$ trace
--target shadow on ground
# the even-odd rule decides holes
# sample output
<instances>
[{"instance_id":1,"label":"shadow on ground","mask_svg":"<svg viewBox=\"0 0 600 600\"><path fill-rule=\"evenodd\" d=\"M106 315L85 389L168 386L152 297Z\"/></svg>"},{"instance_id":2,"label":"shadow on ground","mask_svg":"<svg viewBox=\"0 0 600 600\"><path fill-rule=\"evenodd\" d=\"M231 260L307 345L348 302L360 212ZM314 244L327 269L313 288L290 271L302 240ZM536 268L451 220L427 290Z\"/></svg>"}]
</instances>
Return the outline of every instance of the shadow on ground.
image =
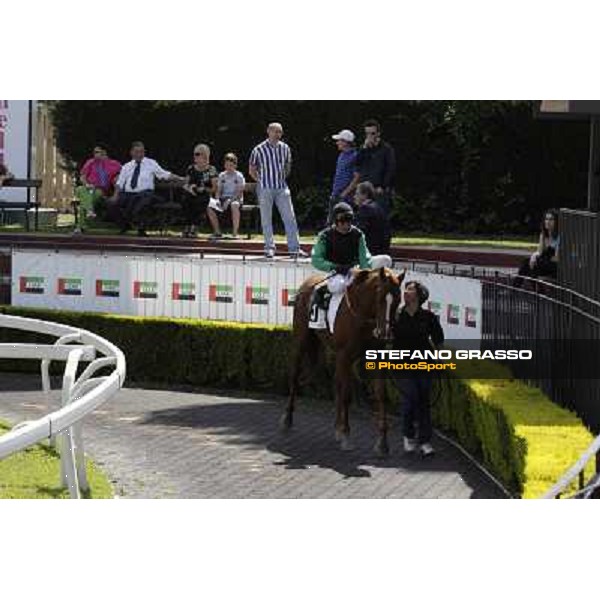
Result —
<instances>
[{"instance_id":1,"label":"shadow on ground","mask_svg":"<svg viewBox=\"0 0 600 600\"><path fill-rule=\"evenodd\" d=\"M416 472L457 472L473 491L471 498L504 498L503 493L453 447L437 437L435 443L439 451L435 456L424 459L416 455L405 455L400 446L401 439L397 422L392 424L393 430L390 435L391 454L386 458L379 458L374 453L375 429L372 422L362 416L353 420L354 428L352 434L354 450L343 452L334 440L333 411L324 410L297 410L293 429L285 434L279 430L278 421L282 405L273 401L229 402L221 404L186 406L148 412L140 424L203 429L215 436L219 436L222 443L263 447L280 456L274 460L273 464L282 466L286 469L308 469L314 467L333 470L346 478L371 478L370 467Z\"/></svg>"}]
</instances>

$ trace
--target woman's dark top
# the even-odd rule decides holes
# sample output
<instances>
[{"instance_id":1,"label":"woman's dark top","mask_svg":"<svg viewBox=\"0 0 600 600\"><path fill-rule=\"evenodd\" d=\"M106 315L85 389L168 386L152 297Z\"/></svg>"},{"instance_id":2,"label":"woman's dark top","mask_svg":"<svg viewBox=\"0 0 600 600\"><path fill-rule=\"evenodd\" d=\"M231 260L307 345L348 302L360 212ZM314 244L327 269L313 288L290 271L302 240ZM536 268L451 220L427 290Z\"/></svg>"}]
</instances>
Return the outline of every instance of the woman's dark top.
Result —
<instances>
[{"instance_id":1,"label":"woman's dark top","mask_svg":"<svg viewBox=\"0 0 600 600\"><path fill-rule=\"evenodd\" d=\"M396 349L413 350L433 350L429 337L435 346L441 345L444 341L444 334L438 318L434 313L426 309L419 308L412 317L407 311L404 306L397 315L393 325L393 347Z\"/></svg>"},{"instance_id":2,"label":"woman's dark top","mask_svg":"<svg viewBox=\"0 0 600 600\"><path fill-rule=\"evenodd\" d=\"M198 186L199 190L196 192L199 199L201 199L207 202L209 200L212 188L211 183L212 179L218 177L218 172L214 166L210 165L204 170L202 171L197 170L194 165L190 165L186 170L186 174L189 179L189 184Z\"/></svg>"}]
</instances>

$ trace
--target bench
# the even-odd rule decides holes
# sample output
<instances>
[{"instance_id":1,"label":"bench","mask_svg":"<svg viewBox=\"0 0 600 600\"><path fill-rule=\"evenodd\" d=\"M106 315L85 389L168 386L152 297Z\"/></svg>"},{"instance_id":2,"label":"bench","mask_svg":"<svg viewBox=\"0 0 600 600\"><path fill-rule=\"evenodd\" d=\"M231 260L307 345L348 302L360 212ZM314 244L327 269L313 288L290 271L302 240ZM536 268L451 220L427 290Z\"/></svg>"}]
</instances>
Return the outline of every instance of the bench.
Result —
<instances>
[{"instance_id":1,"label":"bench","mask_svg":"<svg viewBox=\"0 0 600 600\"><path fill-rule=\"evenodd\" d=\"M164 233L171 227L180 223L182 219L182 191L183 183L178 181L167 181L157 180L155 184L155 202L149 206L144 217L144 222L147 229L154 229ZM256 183L247 183L244 189L245 201L241 208L241 219L240 228L246 231L246 238L251 240L252 232L261 234L261 227L259 205L247 203L247 195L255 195Z\"/></svg>"},{"instance_id":2,"label":"bench","mask_svg":"<svg viewBox=\"0 0 600 600\"><path fill-rule=\"evenodd\" d=\"M162 196L163 202L159 201L153 205L151 210L157 212L150 220L153 226L158 227L161 232L166 231L170 226L178 223L181 218L181 193L183 184L177 181L157 181L155 185L155 190L158 196ZM247 202L247 196L256 194L256 183L246 183L244 189L244 202L241 208L240 215L240 228L246 231L246 238L251 240L252 232L259 234L261 233L261 227L259 206L256 204L251 204Z\"/></svg>"},{"instance_id":3,"label":"bench","mask_svg":"<svg viewBox=\"0 0 600 600\"><path fill-rule=\"evenodd\" d=\"M7 209L19 209L24 210L25 216L26 231L30 231L29 218L29 210L35 207L34 228L36 232L38 229L38 214L39 202L36 197L35 201L30 200L30 189L33 188L37 191L42 185L42 179L26 179L12 178L4 181L1 188L27 188L28 192L28 198L26 202L4 201L0 201L1 224L5 224L5 214Z\"/></svg>"}]
</instances>

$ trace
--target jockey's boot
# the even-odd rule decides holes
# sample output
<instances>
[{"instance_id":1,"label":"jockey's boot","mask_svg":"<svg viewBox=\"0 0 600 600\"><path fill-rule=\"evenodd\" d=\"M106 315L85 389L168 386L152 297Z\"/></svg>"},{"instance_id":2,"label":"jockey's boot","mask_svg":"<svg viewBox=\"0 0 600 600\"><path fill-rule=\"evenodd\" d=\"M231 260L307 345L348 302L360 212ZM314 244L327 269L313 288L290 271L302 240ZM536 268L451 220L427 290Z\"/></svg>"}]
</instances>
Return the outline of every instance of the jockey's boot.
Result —
<instances>
[{"instance_id":1,"label":"jockey's boot","mask_svg":"<svg viewBox=\"0 0 600 600\"><path fill-rule=\"evenodd\" d=\"M325 329L327 326L326 322L327 302L328 299L326 297L328 293L327 286L323 285L315 289L312 294L311 299L309 322L309 328L314 329Z\"/></svg>"}]
</instances>

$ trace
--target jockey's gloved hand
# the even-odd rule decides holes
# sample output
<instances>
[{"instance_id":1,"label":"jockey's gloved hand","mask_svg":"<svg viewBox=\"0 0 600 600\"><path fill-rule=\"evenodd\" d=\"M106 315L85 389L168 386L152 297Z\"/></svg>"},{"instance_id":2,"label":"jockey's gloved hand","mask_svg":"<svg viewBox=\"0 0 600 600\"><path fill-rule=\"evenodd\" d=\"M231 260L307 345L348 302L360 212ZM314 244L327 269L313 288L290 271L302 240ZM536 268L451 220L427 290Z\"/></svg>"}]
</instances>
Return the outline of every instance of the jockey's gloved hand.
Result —
<instances>
[{"instance_id":1,"label":"jockey's gloved hand","mask_svg":"<svg viewBox=\"0 0 600 600\"><path fill-rule=\"evenodd\" d=\"M351 265L341 265L341 264L335 266L335 270L337 274L346 275L348 274L352 267Z\"/></svg>"}]
</instances>

